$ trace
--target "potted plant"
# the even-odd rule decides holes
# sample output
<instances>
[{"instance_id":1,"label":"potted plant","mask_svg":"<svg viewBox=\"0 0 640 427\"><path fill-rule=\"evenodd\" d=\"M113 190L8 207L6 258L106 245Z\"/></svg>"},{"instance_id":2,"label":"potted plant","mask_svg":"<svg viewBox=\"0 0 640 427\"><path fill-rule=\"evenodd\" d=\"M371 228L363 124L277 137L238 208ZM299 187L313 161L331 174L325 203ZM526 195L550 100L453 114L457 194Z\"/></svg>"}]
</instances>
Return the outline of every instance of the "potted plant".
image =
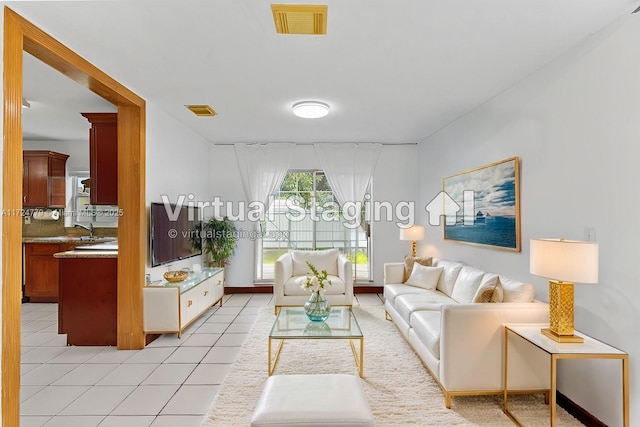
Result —
<instances>
[{"instance_id":1,"label":"potted plant","mask_svg":"<svg viewBox=\"0 0 640 427\"><path fill-rule=\"evenodd\" d=\"M234 253L237 241L237 232L234 224L228 217L220 218L211 217L210 219L202 222L197 233L201 239L192 240L193 247L197 250L201 250L210 257L210 266L223 268Z\"/></svg>"}]
</instances>

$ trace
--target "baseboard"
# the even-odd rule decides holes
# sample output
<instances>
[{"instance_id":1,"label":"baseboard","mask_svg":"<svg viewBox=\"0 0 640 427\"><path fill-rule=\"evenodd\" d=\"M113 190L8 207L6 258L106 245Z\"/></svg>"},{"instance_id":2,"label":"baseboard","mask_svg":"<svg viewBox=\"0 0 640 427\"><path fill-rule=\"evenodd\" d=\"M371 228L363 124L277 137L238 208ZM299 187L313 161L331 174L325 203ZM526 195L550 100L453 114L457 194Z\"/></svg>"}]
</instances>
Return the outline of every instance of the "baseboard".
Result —
<instances>
[{"instance_id":1,"label":"baseboard","mask_svg":"<svg viewBox=\"0 0 640 427\"><path fill-rule=\"evenodd\" d=\"M254 285L252 286L243 287L241 286L233 287L225 286L224 289L225 294L234 294L257 293L273 293L273 285Z\"/></svg>"},{"instance_id":2,"label":"baseboard","mask_svg":"<svg viewBox=\"0 0 640 427\"><path fill-rule=\"evenodd\" d=\"M588 427L607 427L607 425L601 421L563 394L557 390L556 394L557 404L564 409L570 414L583 424Z\"/></svg>"},{"instance_id":3,"label":"baseboard","mask_svg":"<svg viewBox=\"0 0 640 427\"><path fill-rule=\"evenodd\" d=\"M273 293L273 285L254 285L244 287L240 286L234 287L225 286L224 290L225 294L233 294L256 293ZM354 294L362 294L373 293L377 294L383 292L383 286L354 286Z\"/></svg>"},{"instance_id":4,"label":"baseboard","mask_svg":"<svg viewBox=\"0 0 640 427\"><path fill-rule=\"evenodd\" d=\"M374 286L369 285L365 286L354 286L354 294L366 294L370 293L381 294L383 293L383 287L381 286Z\"/></svg>"}]
</instances>

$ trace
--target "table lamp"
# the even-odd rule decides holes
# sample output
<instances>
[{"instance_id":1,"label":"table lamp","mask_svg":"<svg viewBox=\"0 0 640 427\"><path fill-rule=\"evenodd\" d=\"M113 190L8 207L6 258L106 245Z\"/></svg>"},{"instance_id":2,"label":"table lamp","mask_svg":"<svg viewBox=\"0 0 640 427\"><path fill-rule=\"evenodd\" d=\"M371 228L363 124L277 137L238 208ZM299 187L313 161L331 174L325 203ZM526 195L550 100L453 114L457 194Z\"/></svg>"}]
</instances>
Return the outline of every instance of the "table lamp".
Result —
<instances>
[{"instance_id":1,"label":"table lamp","mask_svg":"<svg viewBox=\"0 0 640 427\"><path fill-rule=\"evenodd\" d=\"M419 226L413 225L407 228L400 228L400 240L412 241L412 256L416 258L417 252L416 248L417 246L417 240L424 240L424 226Z\"/></svg>"},{"instance_id":2,"label":"table lamp","mask_svg":"<svg viewBox=\"0 0 640 427\"><path fill-rule=\"evenodd\" d=\"M574 282L587 284L598 283L598 243L592 242L558 239L530 239L530 273L539 276L549 278L549 329L542 329L542 334L558 342L580 343L584 341L582 337L574 335Z\"/></svg>"}]
</instances>

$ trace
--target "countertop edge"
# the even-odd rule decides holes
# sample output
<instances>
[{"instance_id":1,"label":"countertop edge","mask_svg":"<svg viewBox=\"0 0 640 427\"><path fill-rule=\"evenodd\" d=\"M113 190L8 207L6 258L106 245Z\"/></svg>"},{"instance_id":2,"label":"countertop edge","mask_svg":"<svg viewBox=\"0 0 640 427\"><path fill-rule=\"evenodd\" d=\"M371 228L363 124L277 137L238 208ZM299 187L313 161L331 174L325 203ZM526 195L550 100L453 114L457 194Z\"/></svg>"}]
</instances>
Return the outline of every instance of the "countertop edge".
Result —
<instances>
[{"instance_id":1,"label":"countertop edge","mask_svg":"<svg viewBox=\"0 0 640 427\"><path fill-rule=\"evenodd\" d=\"M56 258L118 258L118 251L112 251L82 250L80 251L68 251L56 253L53 256Z\"/></svg>"}]
</instances>

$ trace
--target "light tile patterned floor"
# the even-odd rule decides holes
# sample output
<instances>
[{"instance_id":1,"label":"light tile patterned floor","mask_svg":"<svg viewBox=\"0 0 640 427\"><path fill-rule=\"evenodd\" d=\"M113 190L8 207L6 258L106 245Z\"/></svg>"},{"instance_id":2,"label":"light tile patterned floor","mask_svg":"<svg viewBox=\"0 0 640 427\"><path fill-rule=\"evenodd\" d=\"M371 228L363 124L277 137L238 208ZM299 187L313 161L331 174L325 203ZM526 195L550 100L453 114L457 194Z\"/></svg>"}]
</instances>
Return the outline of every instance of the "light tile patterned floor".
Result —
<instances>
[{"instance_id":1,"label":"light tile patterned floor","mask_svg":"<svg viewBox=\"0 0 640 427\"><path fill-rule=\"evenodd\" d=\"M97 427L197 427L207 411L261 308L273 305L271 294L235 294L224 297L223 307L216 306L210 309L185 331L179 340L175 334L164 335L142 350L118 351L113 347L66 347L66 337L57 334L57 304L22 304L21 427ZM380 297L375 294L358 294L355 303L362 305L382 305Z\"/></svg>"}]
</instances>

